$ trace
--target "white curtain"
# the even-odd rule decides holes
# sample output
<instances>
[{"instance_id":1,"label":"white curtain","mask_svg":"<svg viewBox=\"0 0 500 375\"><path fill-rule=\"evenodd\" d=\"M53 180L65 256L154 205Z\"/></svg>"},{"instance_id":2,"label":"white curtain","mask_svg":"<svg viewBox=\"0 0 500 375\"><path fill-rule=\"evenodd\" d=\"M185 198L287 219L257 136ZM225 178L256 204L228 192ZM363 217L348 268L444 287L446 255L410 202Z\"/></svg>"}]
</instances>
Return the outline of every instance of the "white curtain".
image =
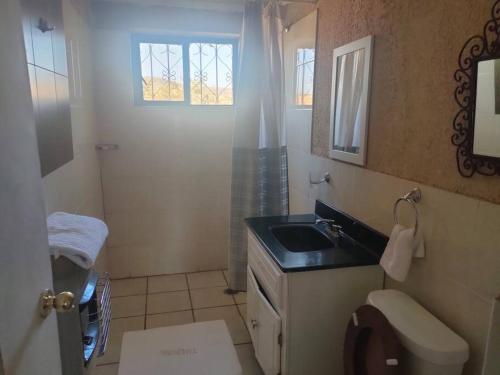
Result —
<instances>
[{"instance_id":1,"label":"white curtain","mask_svg":"<svg viewBox=\"0 0 500 375\"><path fill-rule=\"evenodd\" d=\"M360 148L361 111L362 106L362 94L364 78L364 50L359 50L339 57L336 96L335 125L335 146L343 149Z\"/></svg>"},{"instance_id":2,"label":"white curtain","mask_svg":"<svg viewBox=\"0 0 500 375\"><path fill-rule=\"evenodd\" d=\"M246 290L247 240L247 233L244 218L252 216L283 215L288 213L288 181L285 131L283 122L284 96L282 37L283 28L280 18L280 7L276 1L264 3L258 0L246 2L240 49L240 59L236 103L235 128L234 132L231 201L231 218L229 264L230 290Z\"/></svg>"}]
</instances>

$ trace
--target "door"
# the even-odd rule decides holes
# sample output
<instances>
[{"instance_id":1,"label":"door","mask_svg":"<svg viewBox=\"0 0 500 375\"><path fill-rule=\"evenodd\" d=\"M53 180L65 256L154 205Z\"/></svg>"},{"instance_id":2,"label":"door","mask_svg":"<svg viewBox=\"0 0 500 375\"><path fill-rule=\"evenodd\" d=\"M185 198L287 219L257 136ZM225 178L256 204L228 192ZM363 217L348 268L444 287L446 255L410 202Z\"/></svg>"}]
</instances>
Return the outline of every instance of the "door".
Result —
<instances>
[{"instance_id":1,"label":"door","mask_svg":"<svg viewBox=\"0 0 500 375\"><path fill-rule=\"evenodd\" d=\"M247 283L247 325L249 329L257 360L266 375L276 375L280 373L281 345L280 341L281 327L281 319L268 300L262 291L250 267L247 267L248 282Z\"/></svg>"},{"instance_id":2,"label":"door","mask_svg":"<svg viewBox=\"0 0 500 375\"><path fill-rule=\"evenodd\" d=\"M19 0L1 0L0 5L0 184L0 342L1 354L5 375L57 375L61 374L58 336L55 313L50 314L46 319L41 318L38 309L39 294L45 289L52 289L52 274L49 255L41 184L40 167L37 148L34 117L29 85L21 22L21 13Z\"/></svg>"}]
</instances>

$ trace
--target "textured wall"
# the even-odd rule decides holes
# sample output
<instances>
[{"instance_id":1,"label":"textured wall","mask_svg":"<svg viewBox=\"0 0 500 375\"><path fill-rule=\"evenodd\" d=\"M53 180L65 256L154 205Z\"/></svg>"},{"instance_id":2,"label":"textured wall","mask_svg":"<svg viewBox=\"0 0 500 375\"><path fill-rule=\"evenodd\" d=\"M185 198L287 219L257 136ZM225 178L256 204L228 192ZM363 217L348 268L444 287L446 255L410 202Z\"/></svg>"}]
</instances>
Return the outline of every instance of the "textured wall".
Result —
<instances>
[{"instance_id":1,"label":"textured wall","mask_svg":"<svg viewBox=\"0 0 500 375\"><path fill-rule=\"evenodd\" d=\"M458 55L468 36L482 32L483 24L488 20L493 0L425 0L421 1L399 0L320 0L319 5L315 101L313 120L312 150L314 154L327 157L328 152L329 122L332 58L333 49L370 34L375 35L367 165L369 169L495 202L500 202L500 178L476 176L470 179L462 178L458 172L455 159L455 147L451 144L452 122L457 110L453 95L455 87L453 75L457 67Z\"/></svg>"}]
</instances>

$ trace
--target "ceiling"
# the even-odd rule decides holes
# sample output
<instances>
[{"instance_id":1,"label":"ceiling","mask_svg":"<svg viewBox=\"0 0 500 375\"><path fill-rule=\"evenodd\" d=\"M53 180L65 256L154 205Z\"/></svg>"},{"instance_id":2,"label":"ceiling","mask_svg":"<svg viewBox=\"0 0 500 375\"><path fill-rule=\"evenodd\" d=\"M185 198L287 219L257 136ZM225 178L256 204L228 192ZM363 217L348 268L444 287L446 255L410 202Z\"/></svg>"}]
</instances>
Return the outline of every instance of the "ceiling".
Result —
<instances>
[{"instance_id":1,"label":"ceiling","mask_svg":"<svg viewBox=\"0 0 500 375\"><path fill-rule=\"evenodd\" d=\"M224 11L228 11L232 12L237 11L242 11L246 0L92 0L96 3L101 3L106 2L126 4L147 5L158 5L179 7L195 9L200 9ZM317 0L285 0L284 3L294 3L305 4L303 3L315 4Z\"/></svg>"},{"instance_id":2,"label":"ceiling","mask_svg":"<svg viewBox=\"0 0 500 375\"><path fill-rule=\"evenodd\" d=\"M198 9L226 11L242 11L244 6L245 0L92 0L96 3L110 2L112 3L129 4L144 5L149 6L153 5L168 6Z\"/></svg>"}]
</instances>

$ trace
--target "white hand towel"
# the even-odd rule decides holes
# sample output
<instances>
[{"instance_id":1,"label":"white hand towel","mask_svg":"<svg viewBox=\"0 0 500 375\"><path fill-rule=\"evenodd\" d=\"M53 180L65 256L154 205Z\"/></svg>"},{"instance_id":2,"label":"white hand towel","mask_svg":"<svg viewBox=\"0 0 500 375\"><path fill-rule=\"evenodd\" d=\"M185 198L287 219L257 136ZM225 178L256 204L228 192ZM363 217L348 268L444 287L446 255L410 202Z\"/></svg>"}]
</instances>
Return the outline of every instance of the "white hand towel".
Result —
<instances>
[{"instance_id":1,"label":"white hand towel","mask_svg":"<svg viewBox=\"0 0 500 375\"><path fill-rule=\"evenodd\" d=\"M418 258L424 258L425 256L425 242L419 230L417 233L417 235L415 240L415 246L414 253L413 257Z\"/></svg>"},{"instance_id":2,"label":"white hand towel","mask_svg":"<svg viewBox=\"0 0 500 375\"><path fill-rule=\"evenodd\" d=\"M56 212L47 217L47 222L50 252L56 259L60 256L64 256L83 268L88 269L94 265L100 251L103 246L108 234L108 229L106 225L103 221L92 217L70 214L62 212Z\"/></svg>"},{"instance_id":3,"label":"white hand towel","mask_svg":"<svg viewBox=\"0 0 500 375\"><path fill-rule=\"evenodd\" d=\"M417 254L422 256L425 251L424 246L424 241L420 236L414 237L414 228L406 228L398 224L396 224L393 229L389 240L380 262L380 264L388 275L395 280L402 282L406 279L411 263L413 256Z\"/></svg>"}]
</instances>

